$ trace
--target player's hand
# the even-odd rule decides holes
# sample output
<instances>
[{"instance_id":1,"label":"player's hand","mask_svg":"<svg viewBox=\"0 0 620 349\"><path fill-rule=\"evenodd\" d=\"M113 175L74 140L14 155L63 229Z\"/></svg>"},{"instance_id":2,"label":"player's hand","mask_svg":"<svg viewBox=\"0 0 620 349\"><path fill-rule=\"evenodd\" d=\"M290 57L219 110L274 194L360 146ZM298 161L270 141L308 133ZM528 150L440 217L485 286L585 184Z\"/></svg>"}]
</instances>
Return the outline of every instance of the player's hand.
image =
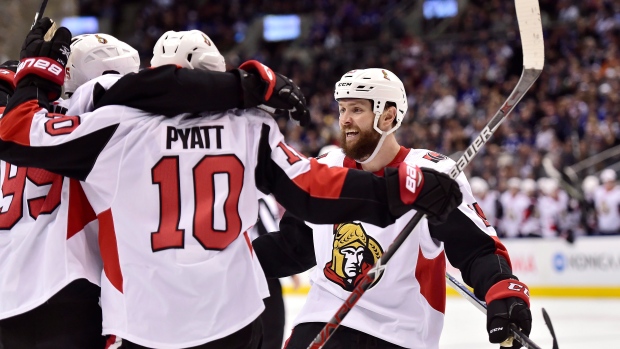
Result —
<instances>
[{"instance_id":1,"label":"player's hand","mask_svg":"<svg viewBox=\"0 0 620 349\"><path fill-rule=\"evenodd\" d=\"M60 95L65 76L65 68L70 54L71 34L67 28L61 27L55 30L56 27L50 18L44 17L37 22L28 34L22 46L20 54L20 63L15 78L15 84L19 86L36 86L46 92L51 100L57 99Z\"/></svg>"},{"instance_id":2,"label":"player's hand","mask_svg":"<svg viewBox=\"0 0 620 349\"><path fill-rule=\"evenodd\" d=\"M487 293L485 299L487 303L487 329L490 343L503 343L510 335L510 324L514 323L525 335L529 335L531 331L532 316L529 307L529 290L527 286L518 280L508 279L497 282L491 287ZM515 339L509 348L521 348L521 344Z\"/></svg>"},{"instance_id":3,"label":"player's hand","mask_svg":"<svg viewBox=\"0 0 620 349\"><path fill-rule=\"evenodd\" d=\"M12 95L15 88L14 78L17 67L19 62L15 60L10 60L0 64L0 91L5 93L9 95Z\"/></svg>"},{"instance_id":4,"label":"player's hand","mask_svg":"<svg viewBox=\"0 0 620 349\"><path fill-rule=\"evenodd\" d=\"M302 126L307 126L310 121L309 111L306 105L306 99L297 85L291 80L282 74L276 73L268 67L255 60L251 60L242 64L238 70L241 76L241 80L244 91L244 107L265 106L269 108L262 108L280 115L283 112L296 121Z\"/></svg>"},{"instance_id":5,"label":"player's hand","mask_svg":"<svg viewBox=\"0 0 620 349\"><path fill-rule=\"evenodd\" d=\"M422 168L403 163L397 168L385 168L385 176L388 182L388 193L391 212L397 215L403 214L405 209L413 208L426 214L430 223L435 224L439 224L444 222L452 210L459 206L462 201L462 195L458 183L447 175L430 168Z\"/></svg>"}]
</instances>

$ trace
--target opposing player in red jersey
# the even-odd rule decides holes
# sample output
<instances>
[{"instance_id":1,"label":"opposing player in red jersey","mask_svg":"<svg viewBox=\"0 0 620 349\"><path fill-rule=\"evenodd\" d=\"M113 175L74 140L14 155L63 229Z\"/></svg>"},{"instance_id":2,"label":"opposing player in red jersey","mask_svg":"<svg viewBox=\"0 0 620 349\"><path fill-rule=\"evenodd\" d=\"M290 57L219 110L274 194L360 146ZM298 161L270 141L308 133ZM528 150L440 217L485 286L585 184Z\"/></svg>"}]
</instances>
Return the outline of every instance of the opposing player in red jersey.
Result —
<instances>
[{"instance_id":1,"label":"opposing player in red jersey","mask_svg":"<svg viewBox=\"0 0 620 349\"><path fill-rule=\"evenodd\" d=\"M435 170L403 166L401 172L385 178L355 170L333 169L302 157L285 143L275 121L268 115L256 109L234 110L216 114L186 115L169 118L118 105L103 107L92 113L61 116L50 115L45 107L58 95L63 52L68 48L68 38L59 31L50 42L42 42L43 33L50 27L43 19L30 33L16 78L17 88L0 123L0 158L21 165L38 166L82 181L86 196L99 220L99 244L104 264L102 283L103 332L124 338L123 348L258 348L262 332L257 318L264 308L254 267L254 255L246 232L256 220L258 207L256 189L273 194L288 210L309 221L324 223L361 219L380 226L388 225L411 207L434 216L450 212L462 199L457 183ZM263 100L269 102L275 94L297 100L300 114L307 112L304 102L299 99L296 86L257 62L246 62L237 75L258 74L266 81ZM124 77L110 88L99 101L112 104ZM195 91L187 100L201 96L202 91ZM176 105L187 102L179 98ZM158 104L160 100L144 102Z\"/></svg>"},{"instance_id":2,"label":"opposing player in red jersey","mask_svg":"<svg viewBox=\"0 0 620 349\"><path fill-rule=\"evenodd\" d=\"M455 210L423 219L396 253L381 276L359 300L327 343L326 348L438 348L445 312L445 257L461 271L464 281L473 288L477 296L488 303L487 324L489 339L493 344L507 340L509 324L515 323L529 334L532 325L527 287L512 274L509 256L473 196L465 175L461 174L456 180L464 200ZM288 212L281 221L279 232L260 236L253 245L268 277L281 277L301 272L316 266L310 273L311 287L305 305L294 322L295 326L285 349L305 349L336 312L370 268L390 245L416 212L408 212L385 228L366 222L343 220L333 225L318 225L303 221ZM404 166L419 166L446 172L454 166L454 161L433 151L422 149L410 149L399 145L394 134L404 120L407 110L407 98L402 81L388 69L374 69L350 70L335 85L335 97L339 106L342 149L334 150L319 158L319 162L334 168L355 168L389 178Z\"/></svg>"}]
</instances>

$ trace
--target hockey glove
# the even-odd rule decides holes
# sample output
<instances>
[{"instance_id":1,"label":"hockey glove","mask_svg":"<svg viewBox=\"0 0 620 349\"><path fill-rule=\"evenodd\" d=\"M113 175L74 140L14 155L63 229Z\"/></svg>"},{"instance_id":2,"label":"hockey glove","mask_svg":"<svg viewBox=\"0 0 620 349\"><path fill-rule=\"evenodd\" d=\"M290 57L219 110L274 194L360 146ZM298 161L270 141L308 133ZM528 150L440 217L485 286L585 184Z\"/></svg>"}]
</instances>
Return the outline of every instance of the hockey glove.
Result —
<instances>
[{"instance_id":1,"label":"hockey glove","mask_svg":"<svg viewBox=\"0 0 620 349\"><path fill-rule=\"evenodd\" d=\"M452 210L459 206L462 201L462 195L458 183L445 174L430 168L422 168L403 163L397 168L385 168L385 176L387 180L389 201L390 209L394 215L400 216L412 208L425 213L430 224L439 224L444 222Z\"/></svg>"},{"instance_id":2,"label":"hockey glove","mask_svg":"<svg viewBox=\"0 0 620 349\"><path fill-rule=\"evenodd\" d=\"M264 109L276 114L284 114L296 121L302 126L307 126L310 121L310 117L305 98L298 86L291 80L282 74L276 73L268 67L255 60L250 60L242 64L236 71L240 76L242 87L244 91L244 107L248 108L257 106L262 107L267 106Z\"/></svg>"},{"instance_id":3,"label":"hockey glove","mask_svg":"<svg viewBox=\"0 0 620 349\"><path fill-rule=\"evenodd\" d=\"M510 335L509 327L511 323L516 324L525 335L529 335L531 331L532 316L529 308L529 290L527 286L518 280L506 279L495 283L487 292L485 299L487 306L487 328L490 343L503 343ZM521 343L514 339L511 348L521 348Z\"/></svg>"},{"instance_id":4,"label":"hockey glove","mask_svg":"<svg viewBox=\"0 0 620 349\"><path fill-rule=\"evenodd\" d=\"M14 78L16 69L19 62L15 60L11 60L5 62L0 65L0 91L10 96L13 94L15 87Z\"/></svg>"},{"instance_id":5,"label":"hockey glove","mask_svg":"<svg viewBox=\"0 0 620 349\"><path fill-rule=\"evenodd\" d=\"M54 32L53 22L49 17L44 17L37 22L27 36L22 46L20 57L20 63L15 78L15 82L16 86L35 86L47 93L49 100L55 100L60 96L65 77L65 68L70 54L71 34L67 28L61 27ZM50 39L46 40L46 33Z\"/></svg>"}]
</instances>

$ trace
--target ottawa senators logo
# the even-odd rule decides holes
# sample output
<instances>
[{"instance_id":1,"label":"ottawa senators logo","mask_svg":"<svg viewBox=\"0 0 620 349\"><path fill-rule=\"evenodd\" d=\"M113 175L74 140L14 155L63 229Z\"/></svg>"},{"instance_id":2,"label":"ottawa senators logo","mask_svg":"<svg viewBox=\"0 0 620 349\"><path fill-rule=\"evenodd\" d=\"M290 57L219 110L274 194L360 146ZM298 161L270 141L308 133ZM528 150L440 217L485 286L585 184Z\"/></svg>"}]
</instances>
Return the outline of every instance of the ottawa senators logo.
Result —
<instances>
[{"instance_id":1,"label":"ottawa senators logo","mask_svg":"<svg viewBox=\"0 0 620 349\"><path fill-rule=\"evenodd\" d=\"M433 162L437 163L442 160L445 160L447 157L439 153L432 151L429 152L423 156L423 158Z\"/></svg>"},{"instance_id":2,"label":"ottawa senators logo","mask_svg":"<svg viewBox=\"0 0 620 349\"><path fill-rule=\"evenodd\" d=\"M324 274L326 278L340 286L345 290L351 292L360 283L366 273L371 269L374 264L383 254L383 250L377 241L366 233L361 224L357 223L346 223L334 225L334 238L332 254L332 261L327 263L324 268ZM370 287L372 287L379 281L382 274L381 274Z\"/></svg>"},{"instance_id":3,"label":"ottawa senators logo","mask_svg":"<svg viewBox=\"0 0 620 349\"><path fill-rule=\"evenodd\" d=\"M385 70L381 70L385 79L387 80L391 80L390 79L386 71Z\"/></svg>"},{"instance_id":4,"label":"ottawa senators logo","mask_svg":"<svg viewBox=\"0 0 620 349\"><path fill-rule=\"evenodd\" d=\"M202 35L205 43L209 46L211 46L211 43L209 39L204 35Z\"/></svg>"},{"instance_id":5,"label":"ottawa senators logo","mask_svg":"<svg viewBox=\"0 0 620 349\"><path fill-rule=\"evenodd\" d=\"M97 37L98 42L102 44L105 44L109 41L103 37L98 36L100 35L95 34L96 39Z\"/></svg>"}]
</instances>

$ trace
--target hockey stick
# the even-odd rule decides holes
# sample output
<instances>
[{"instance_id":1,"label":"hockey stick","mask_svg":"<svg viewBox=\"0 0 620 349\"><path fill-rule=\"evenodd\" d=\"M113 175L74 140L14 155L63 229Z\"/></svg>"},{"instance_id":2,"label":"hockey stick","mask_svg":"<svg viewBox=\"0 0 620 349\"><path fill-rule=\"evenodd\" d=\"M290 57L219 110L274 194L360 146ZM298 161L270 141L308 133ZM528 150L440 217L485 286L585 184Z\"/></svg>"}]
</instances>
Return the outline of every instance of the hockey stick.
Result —
<instances>
[{"instance_id":1,"label":"hockey stick","mask_svg":"<svg viewBox=\"0 0 620 349\"><path fill-rule=\"evenodd\" d=\"M556 336L550 318L548 314L544 308L542 308L542 312L545 323L547 326L552 336L553 340L553 345L552 349L559 349Z\"/></svg>"},{"instance_id":2,"label":"hockey stick","mask_svg":"<svg viewBox=\"0 0 620 349\"><path fill-rule=\"evenodd\" d=\"M459 159L449 173L450 177L454 179L460 174L463 169L475 156L517 104L540 75L544 64L544 49L542 29L538 0L515 0L515 5L523 51L523 71L520 79L507 100ZM309 345L308 349L319 349L324 345L369 286L383 273L385 266L424 216L421 212L417 212L399 234L394 241L357 286L332 318Z\"/></svg>"},{"instance_id":3,"label":"hockey stick","mask_svg":"<svg viewBox=\"0 0 620 349\"><path fill-rule=\"evenodd\" d=\"M446 279L448 284L460 294L485 314L487 313L487 307L486 303L478 299L470 290L448 273L446 273ZM522 345L528 349L542 349L536 344L530 338L520 331L520 330L515 324L511 324L510 330L513 338L519 341ZM549 328L554 341L553 349L558 349L555 334L551 325L551 322L545 310L543 308L543 316Z\"/></svg>"},{"instance_id":4,"label":"hockey stick","mask_svg":"<svg viewBox=\"0 0 620 349\"><path fill-rule=\"evenodd\" d=\"M33 23L30 28L32 31L32 29L38 20L42 17L46 7L48 0L43 0L41 4L40 8L38 12L36 12Z\"/></svg>"},{"instance_id":5,"label":"hockey stick","mask_svg":"<svg viewBox=\"0 0 620 349\"><path fill-rule=\"evenodd\" d=\"M546 173L551 177L557 180L560 186L566 191L568 195L581 202L585 200L585 196L581 189L574 185L571 180L569 176L564 173L559 171L553 164L552 160L547 156L545 156L542 161L542 165Z\"/></svg>"}]
</instances>

